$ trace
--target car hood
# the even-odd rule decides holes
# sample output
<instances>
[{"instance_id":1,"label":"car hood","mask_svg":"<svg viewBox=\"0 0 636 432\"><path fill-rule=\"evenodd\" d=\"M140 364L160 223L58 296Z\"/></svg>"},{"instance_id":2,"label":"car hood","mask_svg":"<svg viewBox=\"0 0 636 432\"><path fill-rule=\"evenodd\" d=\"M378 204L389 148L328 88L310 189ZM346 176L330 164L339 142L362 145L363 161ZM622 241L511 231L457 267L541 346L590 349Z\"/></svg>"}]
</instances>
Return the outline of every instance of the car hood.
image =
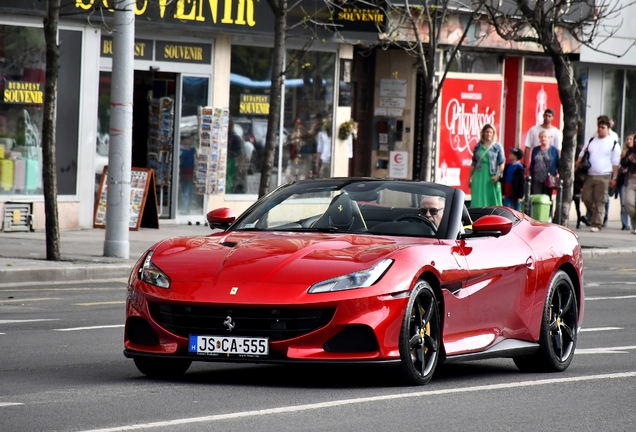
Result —
<instances>
[{"instance_id":1,"label":"car hood","mask_svg":"<svg viewBox=\"0 0 636 432\"><path fill-rule=\"evenodd\" d=\"M182 281L204 282L208 283L229 282L234 284L257 283L290 283L308 285L334 277L368 268L385 258L413 243L413 239L378 236L313 233L266 232L231 232L215 234L206 237L180 238L167 239L155 246L152 261L175 282ZM417 244L438 243L437 239L417 239Z\"/></svg>"}]
</instances>

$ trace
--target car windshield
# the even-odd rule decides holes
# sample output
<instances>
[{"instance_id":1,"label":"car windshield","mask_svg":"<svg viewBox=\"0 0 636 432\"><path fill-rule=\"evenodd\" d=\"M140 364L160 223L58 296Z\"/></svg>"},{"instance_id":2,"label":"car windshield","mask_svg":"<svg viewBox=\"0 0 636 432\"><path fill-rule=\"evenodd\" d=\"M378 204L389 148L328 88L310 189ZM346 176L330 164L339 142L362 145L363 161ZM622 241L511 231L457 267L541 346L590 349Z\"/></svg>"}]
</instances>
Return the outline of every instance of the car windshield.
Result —
<instances>
[{"instance_id":1,"label":"car windshield","mask_svg":"<svg viewBox=\"0 0 636 432\"><path fill-rule=\"evenodd\" d=\"M365 179L325 179L302 181L283 186L258 202L240 217L232 227L233 231L249 230L270 231L331 232L382 235L394 235L436 237L443 237L443 228L450 212L446 204L446 199L451 189L445 186L423 182Z\"/></svg>"}]
</instances>

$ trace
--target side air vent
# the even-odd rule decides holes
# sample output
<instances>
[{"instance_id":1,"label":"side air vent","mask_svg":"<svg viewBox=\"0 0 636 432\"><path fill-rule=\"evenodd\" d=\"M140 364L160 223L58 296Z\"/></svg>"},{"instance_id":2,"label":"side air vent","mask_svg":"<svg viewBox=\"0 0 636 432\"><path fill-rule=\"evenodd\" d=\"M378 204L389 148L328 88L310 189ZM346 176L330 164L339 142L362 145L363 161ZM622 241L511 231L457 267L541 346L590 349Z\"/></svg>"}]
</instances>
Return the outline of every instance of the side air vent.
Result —
<instances>
[{"instance_id":1,"label":"side air vent","mask_svg":"<svg viewBox=\"0 0 636 432\"><path fill-rule=\"evenodd\" d=\"M32 214L32 203L11 203L7 202L4 206L2 230L4 232L14 232L19 231L28 232L32 230L32 225L33 221Z\"/></svg>"}]
</instances>

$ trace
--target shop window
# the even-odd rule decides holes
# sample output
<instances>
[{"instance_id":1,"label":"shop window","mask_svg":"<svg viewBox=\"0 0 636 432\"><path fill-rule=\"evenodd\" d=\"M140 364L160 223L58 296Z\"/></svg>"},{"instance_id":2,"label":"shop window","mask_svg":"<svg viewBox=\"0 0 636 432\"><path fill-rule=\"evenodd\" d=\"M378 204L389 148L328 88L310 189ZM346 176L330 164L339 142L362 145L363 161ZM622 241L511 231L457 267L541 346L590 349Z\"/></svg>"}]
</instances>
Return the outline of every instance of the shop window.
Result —
<instances>
[{"instance_id":1,"label":"shop window","mask_svg":"<svg viewBox=\"0 0 636 432\"><path fill-rule=\"evenodd\" d=\"M624 129L623 142L628 133L636 133L636 70L626 70L625 97L625 104Z\"/></svg>"},{"instance_id":2,"label":"shop window","mask_svg":"<svg viewBox=\"0 0 636 432\"><path fill-rule=\"evenodd\" d=\"M485 74L502 74L502 66L503 56L494 54L489 54L466 51L458 51L454 59L452 59L449 71L451 72ZM446 61L448 61L448 55L451 51L446 51Z\"/></svg>"},{"instance_id":3,"label":"shop window","mask_svg":"<svg viewBox=\"0 0 636 432\"><path fill-rule=\"evenodd\" d=\"M610 117L614 122L614 126L612 129L620 135L622 128L622 124L621 120L622 116L624 77L624 71L617 69L605 69L604 71L602 93L603 91L603 97L602 114Z\"/></svg>"},{"instance_id":4,"label":"shop window","mask_svg":"<svg viewBox=\"0 0 636 432\"><path fill-rule=\"evenodd\" d=\"M42 29L0 25L0 68L0 91L3 96L0 106L0 195L42 194L42 150L41 145L44 89L45 77L45 44Z\"/></svg>"},{"instance_id":5,"label":"shop window","mask_svg":"<svg viewBox=\"0 0 636 432\"><path fill-rule=\"evenodd\" d=\"M269 111L269 98L271 83L271 60L272 48L234 45L232 49L230 84L230 113L231 119L228 144L228 157L226 173L226 194L258 194L267 128L267 118ZM277 178L273 177L271 184L276 186Z\"/></svg>"},{"instance_id":6,"label":"shop window","mask_svg":"<svg viewBox=\"0 0 636 432\"><path fill-rule=\"evenodd\" d=\"M550 58L542 57L526 57L524 60L524 75L528 76L551 77L555 76L553 63Z\"/></svg>"},{"instance_id":7,"label":"shop window","mask_svg":"<svg viewBox=\"0 0 636 432\"><path fill-rule=\"evenodd\" d=\"M284 100L283 135L278 141L270 185L278 185L280 172L281 182L320 177L330 177L332 172L333 132L332 124L336 54L328 52L308 52L288 50ZM228 161L226 178L227 194L258 194L266 135L271 81L271 48L234 45L232 49L230 89L230 106L231 128L228 143Z\"/></svg>"},{"instance_id":8,"label":"shop window","mask_svg":"<svg viewBox=\"0 0 636 432\"><path fill-rule=\"evenodd\" d=\"M303 52L289 50L288 55L288 66L286 75L282 167L282 182L294 181L309 178L318 178L331 177L333 157L333 119L334 79L336 54L328 52Z\"/></svg>"},{"instance_id":9,"label":"shop window","mask_svg":"<svg viewBox=\"0 0 636 432\"><path fill-rule=\"evenodd\" d=\"M94 194L98 193L101 178L104 166L108 165L109 149L109 142L110 136L109 132L110 124L110 105L111 83L112 72L101 71L99 77L98 110L98 117L96 139L96 150L94 170L95 178L95 185Z\"/></svg>"}]
</instances>

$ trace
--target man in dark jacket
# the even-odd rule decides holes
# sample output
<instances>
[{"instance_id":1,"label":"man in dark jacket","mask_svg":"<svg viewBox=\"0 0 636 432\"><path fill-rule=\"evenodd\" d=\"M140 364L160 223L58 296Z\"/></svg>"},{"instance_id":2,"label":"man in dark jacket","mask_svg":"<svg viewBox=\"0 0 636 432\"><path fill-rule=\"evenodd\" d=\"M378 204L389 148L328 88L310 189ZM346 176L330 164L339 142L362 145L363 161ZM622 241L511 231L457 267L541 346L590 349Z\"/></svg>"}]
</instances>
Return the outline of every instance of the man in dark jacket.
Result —
<instances>
[{"instance_id":1,"label":"man in dark jacket","mask_svg":"<svg viewBox=\"0 0 636 432\"><path fill-rule=\"evenodd\" d=\"M503 205L519 211L521 210L521 202L524 196L525 180L525 167L522 162L525 153L519 148L513 148L510 152L508 157L509 163L505 166L503 176L501 177L503 196Z\"/></svg>"}]
</instances>

